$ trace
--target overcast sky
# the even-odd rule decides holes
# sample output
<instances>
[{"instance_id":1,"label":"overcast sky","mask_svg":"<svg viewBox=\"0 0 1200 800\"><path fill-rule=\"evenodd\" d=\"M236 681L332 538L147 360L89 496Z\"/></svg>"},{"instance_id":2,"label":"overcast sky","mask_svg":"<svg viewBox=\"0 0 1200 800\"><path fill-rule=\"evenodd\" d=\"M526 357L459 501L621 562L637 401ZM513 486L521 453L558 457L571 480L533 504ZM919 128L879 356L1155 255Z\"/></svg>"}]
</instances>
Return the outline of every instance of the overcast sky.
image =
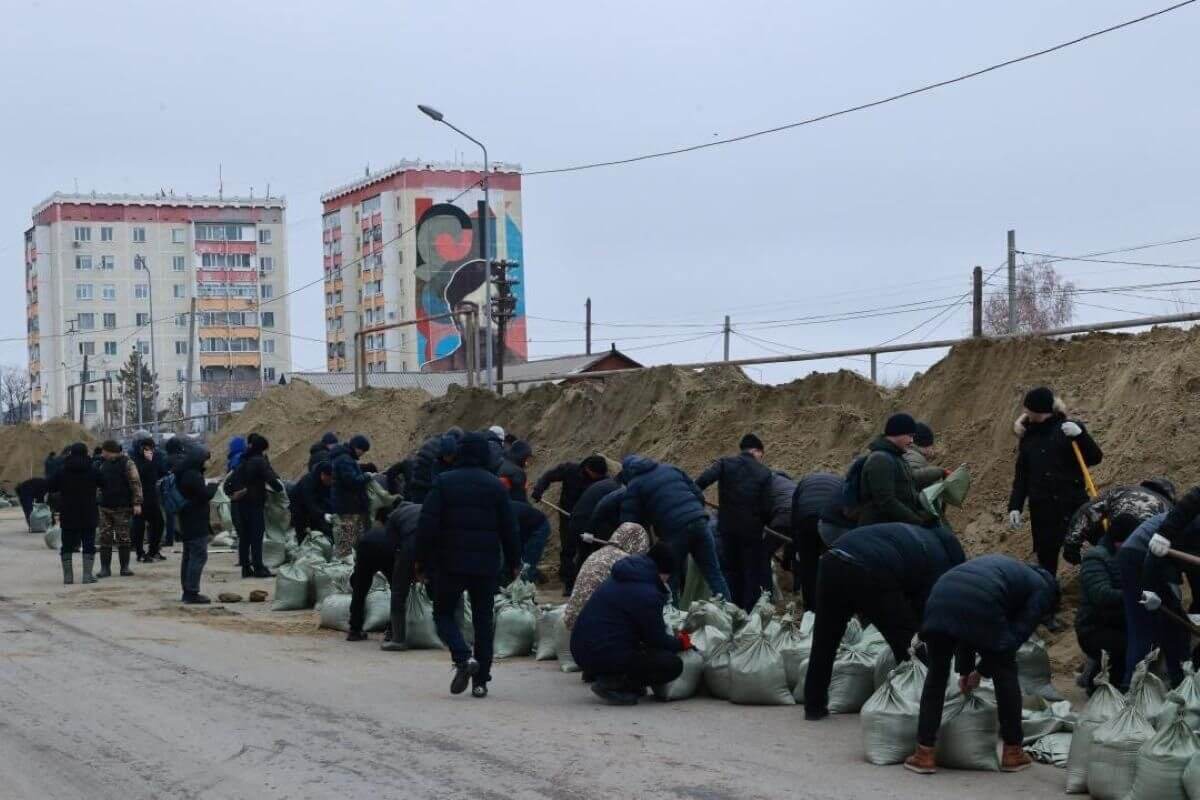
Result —
<instances>
[{"instance_id":1,"label":"overcast sky","mask_svg":"<svg viewBox=\"0 0 1200 800\"><path fill-rule=\"evenodd\" d=\"M475 159L473 146L415 111L424 101L488 144L492 158L536 169L626 156L712 140L832 111L1017 56L1165 6L1169 0L797 3L759 2L370 2L120 0L114 3L7 0L0 35L0 94L4 108L0 254L9 266L9 291L0 292L0 336L24 336L21 238L33 205L55 190L214 193L222 163L226 193L286 194L292 288L321 276L320 192L403 158ZM595 321L681 327L596 327L597 343L614 342L648 364L719 358L722 315L733 316L735 357L873 345L909 332L902 342L969 333L967 307L928 307L824 325L800 318L956 297L968 291L971 266L1000 266L1010 226L1025 250L1070 255L1198 235L1200 9L1198 5L1055 54L918 97L800 129L682 156L593 171L525 178L522 198L531 355L582 352L582 326L536 319L582 320L585 296L593 297ZM1150 289L1128 296L1088 295L1076 319L1092 321L1174 311L1200 298ZM1059 265L1082 288L1193 279L1191 271L1078 262ZM293 334L323 338L321 284L292 296ZM1200 264L1200 242L1109 257L1174 264ZM881 377L895 380L938 357L925 351L897 356ZM295 340L294 368L323 368L323 346ZM24 339L0 344L0 363L25 363ZM805 373L813 364L751 372L772 381ZM822 369L866 364L823 361Z\"/></svg>"}]
</instances>

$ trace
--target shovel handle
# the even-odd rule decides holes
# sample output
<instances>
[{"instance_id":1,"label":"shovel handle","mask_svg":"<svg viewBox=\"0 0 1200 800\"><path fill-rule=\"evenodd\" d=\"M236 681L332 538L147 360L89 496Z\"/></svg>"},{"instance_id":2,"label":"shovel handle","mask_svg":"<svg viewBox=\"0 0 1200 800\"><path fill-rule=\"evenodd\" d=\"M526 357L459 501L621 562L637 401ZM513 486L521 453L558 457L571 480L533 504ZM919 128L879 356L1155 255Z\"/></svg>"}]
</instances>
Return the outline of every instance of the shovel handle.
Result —
<instances>
[{"instance_id":1,"label":"shovel handle","mask_svg":"<svg viewBox=\"0 0 1200 800\"><path fill-rule=\"evenodd\" d=\"M544 499L539 499L537 502L548 507L561 514L567 517L572 517L571 513L556 505Z\"/></svg>"},{"instance_id":2,"label":"shovel handle","mask_svg":"<svg viewBox=\"0 0 1200 800\"><path fill-rule=\"evenodd\" d=\"M776 531L769 527L764 525L764 532L762 538L764 539L768 536L772 536L785 543L792 543L792 538ZM705 498L704 504L711 508L719 511L719 505L710 501Z\"/></svg>"},{"instance_id":3,"label":"shovel handle","mask_svg":"<svg viewBox=\"0 0 1200 800\"><path fill-rule=\"evenodd\" d=\"M1072 439L1071 446L1082 473L1087 491L1090 498L1095 499L1098 495L1096 487L1084 458L1077 442Z\"/></svg>"},{"instance_id":4,"label":"shovel handle","mask_svg":"<svg viewBox=\"0 0 1200 800\"><path fill-rule=\"evenodd\" d=\"M1200 557L1174 549L1170 549L1167 553L1168 556L1187 564L1194 566L1200 566Z\"/></svg>"},{"instance_id":5,"label":"shovel handle","mask_svg":"<svg viewBox=\"0 0 1200 800\"><path fill-rule=\"evenodd\" d=\"M1159 611L1163 613L1168 617L1185 628L1194 635L1200 636L1200 627L1194 624L1190 619L1175 612L1165 606L1160 606Z\"/></svg>"}]
</instances>

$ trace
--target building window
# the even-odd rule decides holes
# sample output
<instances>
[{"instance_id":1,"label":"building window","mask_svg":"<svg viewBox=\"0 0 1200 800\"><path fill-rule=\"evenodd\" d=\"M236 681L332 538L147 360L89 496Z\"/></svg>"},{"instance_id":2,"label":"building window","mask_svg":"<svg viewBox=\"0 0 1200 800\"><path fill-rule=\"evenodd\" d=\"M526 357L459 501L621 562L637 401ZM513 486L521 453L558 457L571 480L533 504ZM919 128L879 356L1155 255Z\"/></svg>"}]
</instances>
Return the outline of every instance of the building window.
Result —
<instances>
[{"instance_id":1,"label":"building window","mask_svg":"<svg viewBox=\"0 0 1200 800\"><path fill-rule=\"evenodd\" d=\"M272 272L274 268L274 261L273 257L265 256L259 258L260 270L264 272Z\"/></svg>"},{"instance_id":2,"label":"building window","mask_svg":"<svg viewBox=\"0 0 1200 800\"><path fill-rule=\"evenodd\" d=\"M147 265L144 256L136 255L133 260L134 268L136 270L147 270Z\"/></svg>"},{"instance_id":3,"label":"building window","mask_svg":"<svg viewBox=\"0 0 1200 800\"><path fill-rule=\"evenodd\" d=\"M263 367L263 374L264 380L269 381L274 381L276 376L276 372L275 367Z\"/></svg>"},{"instance_id":4,"label":"building window","mask_svg":"<svg viewBox=\"0 0 1200 800\"><path fill-rule=\"evenodd\" d=\"M261 297L264 299L269 299L273 297L273 285L269 284L263 284L261 288Z\"/></svg>"},{"instance_id":5,"label":"building window","mask_svg":"<svg viewBox=\"0 0 1200 800\"><path fill-rule=\"evenodd\" d=\"M102 299L107 300L116 300L116 288L115 284L102 284Z\"/></svg>"},{"instance_id":6,"label":"building window","mask_svg":"<svg viewBox=\"0 0 1200 800\"><path fill-rule=\"evenodd\" d=\"M102 270L106 270L110 271L115 270L115 256L111 255L105 255L100 258L99 268Z\"/></svg>"},{"instance_id":7,"label":"building window","mask_svg":"<svg viewBox=\"0 0 1200 800\"><path fill-rule=\"evenodd\" d=\"M143 227L134 227L132 230L132 240L135 242L139 242L144 243L146 240L146 229Z\"/></svg>"},{"instance_id":8,"label":"building window","mask_svg":"<svg viewBox=\"0 0 1200 800\"><path fill-rule=\"evenodd\" d=\"M149 325L150 321L150 315L146 312L137 312L135 315L135 324L140 327Z\"/></svg>"},{"instance_id":9,"label":"building window","mask_svg":"<svg viewBox=\"0 0 1200 800\"><path fill-rule=\"evenodd\" d=\"M252 299L256 297L256 284L243 285L205 282L197 285L197 297L224 297Z\"/></svg>"},{"instance_id":10,"label":"building window","mask_svg":"<svg viewBox=\"0 0 1200 800\"><path fill-rule=\"evenodd\" d=\"M186 373L184 369L177 369L176 374L176 378L177 382L183 383L187 382L187 377Z\"/></svg>"},{"instance_id":11,"label":"building window","mask_svg":"<svg viewBox=\"0 0 1200 800\"><path fill-rule=\"evenodd\" d=\"M97 399L83 399L83 410L85 414L97 414Z\"/></svg>"},{"instance_id":12,"label":"building window","mask_svg":"<svg viewBox=\"0 0 1200 800\"><path fill-rule=\"evenodd\" d=\"M173 228L171 232L172 239L172 243L177 244L182 244L186 243L186 238L184 229L180 228Z\"/></svg>"},{"instance_id":13,"label":"building window","mask_svg":"<svg viewBox=\"0 0 1200 800\"><path fill-rule=\"evenodd\" d=\"M178 327L188 327L188 313L180 313L175 315L175 325Z\"/></svg>"},{"instance_id":14,"label":"building window","mask_svg":"<svg viewBox=\"0 0 1200 800\"><path fill-rule=\"evenodd\" d=\"M91 228L87 226L74 226L74 242L91 242Z\"/></svg>"},{"instance_id":15,"label":"building window","mask_svg":"<svg viewBox=\"0 0 1200 800\"><path fill-rule=\"evenodd\" d=\"M79 352L82 355L95 356L95 342L87 341L87 342L78 342Z\"/></svg>"},{"instance_id":16,"label":"building window","mask_svg":"<svg viewBox=\"0 0 1200 800\"><path fill-rule=\"evenodd\" d=\"M258 240L259 244L270 244L272 240L272 233L270 229L266 229L260 228L258 231Z\"/></svg>"},{"instance_id":17,"label":"building window","mask_svg":"<svg viewBox=\"0 0 1200 800\"><path fill-rule=\"evenodd\" d=\"M175 341L175 351L177 355L186 355L188 351L188 341Z\"/></svg>"},{"instance_id":18,"label":"building window","mask_svg":"<svg viewBox=\"0 0 1200 800\"><path fill-rule=\"evenodd\" d=\"M195 228L195 240L200 241L243 241L243 226L238 224L204 223L196 223Z\"/></svg>"},{"instance_id":19,"label":"building window","mask_svg":"<svg viewBox=\"0 0 1200 800\"><path fill-rule=\"evenodd\" d=\"M327 306L333 306L333 297L332 293L328 292L325 295L325 301Z\"/></svg>"},{"instance_id":20,"label":"building window","mask_svg":"<svg viewBox=\"0 0 1200 800\"><path fill-rule=\"evenodd\" d=\"M117 355L117 341L104 341L104 355L114 356Z\"/></svg>"},{"instance_id":21,"label":"building window","mask_svg":"<svg viewBox=\"0 0 1200 800\"><path fill-rule=\"evenodd\" d=\"M135 348L141 355L148 355L150 351L149 342L146 340L138 339Z\"/></svg>"},{"instance_id":22,"label":"building window","mask_svg":"<svg viewBox=\"0 0 1200 800\"><path fill-rule=\"evenodd\" d=\"M90 300L94 299L93 289L93 285L89 283L76 284L76 300Z\"/></svg>"},{"instance_id":23,"label":"building window","mask_svg":"<svg viewBox=\"0 0 1200 800\"><path fill-rule=\"evenodd\" d=\"M92 256L88 255L76 255L75 260L75 266L76 270L92 270L93 266Z\"/></svg>"},{"instance_id":24,"label":"building window","mask_svg":"<svg viewBox=\"0 0 1200 800\"><path fill-rule=\"evenodd\" d=\"M149 296L149 284L135 284L134 287L135 290L134 295L135 299L147 299Z\"/></svg>"},{"instance_id":25,"label":"building window","mask_svg":"<svg viewBox=\"0 0 1200 800\"><path fill-rule=\"evenodd\" d=\"M117 328L117 317L116 313L103 313L103 328L111 330Z\"/></svg>"},{"instance_id":26,"label":"building window","mask_svg":"<svg viewBox=\"0 0 1200 800\"><path fill-rule=\"evenodd\" d=\"M174 272L184 272L186 269L186 256L174 256L172 260L172 267Z\"/></svg>"},{"instance_id":27,"label":"building window","mask_svg":"<svg viewBox=\"0 0 1200 800\"><path fill-rule=\"evenodd\" d=\"M186 286L183 284L173 284L173 294L174 298L179 299L185 298L186 294Z\"/></svg>"},{"instance_id":28,"label":"building window","mask_svg":"<svg viewBox=\"0 0 1200 800\"><path fill-rule=\"evenodd\" d=\"M101 241L106 242L111 242L113 239L113 227L109 226L102 226L100 229L101 237Z\"/></svg>"},{"instance_id":29,"label":"building window","mask_svg":"<svg viewBox=\"0 0 1200 800\"><path fill-rule=\"evenodd\" d=\"M262 343L262 351L267 354L275 354L275 339L264 339Z\"/></svg>"},{"instance_id":30,"label":"building window","mask_svg":"<svg viewBox=\"0 0 1200 800\"><path fill-rule=\"evenodd\" d=\"M275 324L273 312L262 312L261 317L261 327L266 328L273 328Z\"/></svg>"},{"instance_id":31,"label":"building window","mask_svg":"<svg viewBox=\"0 0 1200 800\"><path fill-rule=\"evenodd\" d=\"M251 268L251 256L247 254L205 253L201 255L201 266L208 268L222 268L247 269Z\"/></svg>"},{"instance_id":32,"label":"building window","mask_svg":"<svg viewBox=\"0 0 1200 800\"><path fill-rule=\"evenodd\" d=\"M79 330L83 331L94 330L95 326L95 317L94 313L82 313L77 315L77 321Z\"/></svg>"},{"instance_id":33,"label":"building window","mask_svg":"<svg viewBox=\"0 0 1200 800\"><path fill-rule=\"evenodd\" d=\"M372 213L381 210L381 195L377 195L363 201L361 204L361 212L364 217L368 216Z\"/></svg>"}]
</instances>

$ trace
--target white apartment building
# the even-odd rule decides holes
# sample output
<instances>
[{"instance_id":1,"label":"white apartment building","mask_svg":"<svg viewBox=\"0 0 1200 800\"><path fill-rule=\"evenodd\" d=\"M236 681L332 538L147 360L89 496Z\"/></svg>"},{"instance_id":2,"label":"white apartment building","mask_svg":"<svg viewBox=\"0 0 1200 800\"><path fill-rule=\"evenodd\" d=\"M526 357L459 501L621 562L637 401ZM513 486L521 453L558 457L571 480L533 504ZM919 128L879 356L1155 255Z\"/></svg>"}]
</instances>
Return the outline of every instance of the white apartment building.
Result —
<instances>
[{"instance_id":1,"label":"white apartment building","mask_svg":"<svg viewBox=\"0 0 1200 800\"><path fill-rule=\"evenodd\" d=\"M291 369L285 200L278 199L82 194L55 194L36 206L24 238L28 357L34 420L44 420L68 413L69 386L91 379L115 376L136 347L150 366L152 355L159 379L159 409L177 392L186 393L190 379L192 400L208 400L213 408L252 397ZM104 420L101 385L91 384L82 399L85 424ZM119 418L121 398L117 397L109 412ZM194 329L190 316L194 300L196 313Z\"/></svg>"}]
</instances>

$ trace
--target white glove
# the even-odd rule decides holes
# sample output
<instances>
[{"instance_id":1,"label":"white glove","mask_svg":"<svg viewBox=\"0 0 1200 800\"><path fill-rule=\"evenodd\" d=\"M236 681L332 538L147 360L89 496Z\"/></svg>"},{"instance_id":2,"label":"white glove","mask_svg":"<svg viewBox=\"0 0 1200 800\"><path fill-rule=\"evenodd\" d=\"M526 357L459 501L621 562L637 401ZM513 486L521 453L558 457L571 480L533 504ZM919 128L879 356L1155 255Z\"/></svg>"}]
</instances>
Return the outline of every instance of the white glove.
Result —
<instances>
[{"instance_id":1,"label":"white glove","mask_svg":"<svg viewBox=\"0 0 1200 800\"><path fill-rule=\"evenodd\" d=\"M1009 527L1014 530L1019 528L1021 526L1022 514L1020 510L1013 510L1009 512Z\"/></svg>"},{"instance_id":2,"label":"white glove","mask_svg":"<svg viewBox=\"0 0 1200 800\"><path fill-rule=\"evenodd\" d=\"M1160 534L1155 533L1149 541L1149 550L1155 556L1160 558L1166 556L1171 546L1170 540Z\"/></svg>"},{"instance_id":3,"label":"white glove","mask_svg":"<svg viewBox=\"0 0 1200 800\"><path fill-rule=\"evenodd\" d=\"M1082 428L1076 423L1072 421L1065 421L1061 426L1062 433L1069 438L1074 439L1082 434Z\"/></svg>"},{"instance_id":4,"label":"white glove","mask_svg":"<svg viewBox=\"0 0 1200 800\"><path fill-rule=\"evenodd\" d=\"M1148 611L1156 611L1161 607L1162 603L1161 598L1156 593L1149 591L1143 591L1140 602Z\"/></svg>"}]
</instances>

